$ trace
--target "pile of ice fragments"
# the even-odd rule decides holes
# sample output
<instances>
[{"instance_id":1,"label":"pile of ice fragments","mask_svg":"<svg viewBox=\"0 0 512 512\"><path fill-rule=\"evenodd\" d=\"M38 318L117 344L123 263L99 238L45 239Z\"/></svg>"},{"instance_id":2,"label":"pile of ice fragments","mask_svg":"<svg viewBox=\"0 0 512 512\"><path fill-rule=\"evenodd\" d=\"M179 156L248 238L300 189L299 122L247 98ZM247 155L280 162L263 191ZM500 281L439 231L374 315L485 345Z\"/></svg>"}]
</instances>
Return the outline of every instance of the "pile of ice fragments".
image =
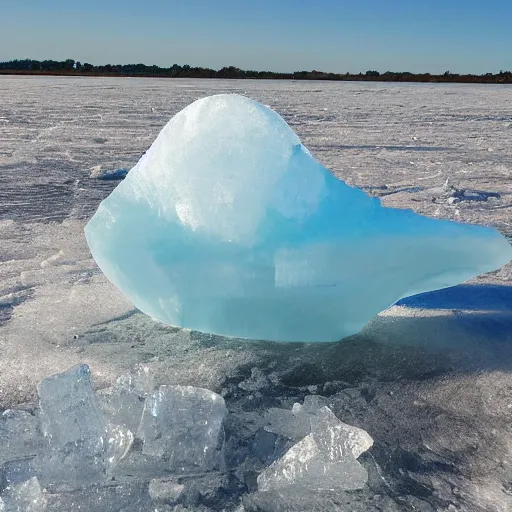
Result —
<instances>
[{"instance_id":1,"label":"pile of ice fragments","mask_svg":"<svg viewBox=\"0 0 512 512\"><path fill-rule=\"evenodd\" d=\"M253 456L265 451L265 436L272 438L273 453L267 453L267 466L260 470L254 488L250 489L242 476L244 461L233 464L225 438L225 424L228 412L223 397L209 390L187 386L163 385L155 388L150 370L141 366L132 374L118 378L113 388L94 393L88 366L79 365L64 373L45 378L38 386L39 406L33 409L5 410L0 418L0 512L83 511L93 512L130 511L175 512L216 510L235 511L280 511L294 500L298 503L316 493L342 492L364 487L368 477L366 470L356 459L373 444L371 437L363 430L344 424L314 396L306 397L303 405L295 403L292 410L274 408L267 411L264 420L265 427L252 442Z\"/></svg>"}]
</instances>

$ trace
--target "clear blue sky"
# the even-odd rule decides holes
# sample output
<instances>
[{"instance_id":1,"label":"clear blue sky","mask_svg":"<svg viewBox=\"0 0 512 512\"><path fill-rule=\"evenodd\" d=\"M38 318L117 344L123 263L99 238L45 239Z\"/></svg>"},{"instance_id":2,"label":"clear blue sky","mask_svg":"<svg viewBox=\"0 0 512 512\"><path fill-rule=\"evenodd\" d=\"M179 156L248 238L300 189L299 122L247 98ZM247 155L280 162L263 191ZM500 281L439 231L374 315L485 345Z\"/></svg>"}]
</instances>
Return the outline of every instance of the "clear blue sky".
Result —
<instances>
[{"instance_id":1,"label":"clear blue sky","mask_svg":"<svg viewBox=\"0 0 512 512\"><path fill-rule=\"evenodd\" d=\"M25 58L62 60L67 58L99 64L112 63L141 63L168 66L174 63L217 68L230 64L245 69L288 71L317 69L338 72L358 72L370 69L441 73L445 71L481 73L512 69L512 0L210 0L0 0L0 59Z\"/></svg>"}]
</instances>

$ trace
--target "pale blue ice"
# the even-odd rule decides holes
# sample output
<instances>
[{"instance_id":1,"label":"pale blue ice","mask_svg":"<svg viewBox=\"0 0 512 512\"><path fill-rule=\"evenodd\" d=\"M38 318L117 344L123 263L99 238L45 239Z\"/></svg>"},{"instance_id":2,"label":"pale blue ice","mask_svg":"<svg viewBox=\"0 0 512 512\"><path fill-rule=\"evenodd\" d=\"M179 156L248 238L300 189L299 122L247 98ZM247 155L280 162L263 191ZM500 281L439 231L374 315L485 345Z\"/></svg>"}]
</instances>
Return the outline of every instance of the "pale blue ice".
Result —
<instances>
[{"instance_id":1,"label":"pale blue ice","mask_svg":"<svg viewBox=\"0 0 512 512\"><path fill-rule=\"evenodd\" d=\"M403 297L458 284L481 273L498 269L512 259L512 246L495 229L423 217L407 210L382 207L380 201L337 179L310 154L290 127L276 112L257 102L239 95L218 95L197 100L173 117L160 133L152 146L99 208L85 228L89 248L102 271L142 312L164 323L226 336L285 341L333 341L358 332L371 318Z\"/></svg>"}]
</instances>

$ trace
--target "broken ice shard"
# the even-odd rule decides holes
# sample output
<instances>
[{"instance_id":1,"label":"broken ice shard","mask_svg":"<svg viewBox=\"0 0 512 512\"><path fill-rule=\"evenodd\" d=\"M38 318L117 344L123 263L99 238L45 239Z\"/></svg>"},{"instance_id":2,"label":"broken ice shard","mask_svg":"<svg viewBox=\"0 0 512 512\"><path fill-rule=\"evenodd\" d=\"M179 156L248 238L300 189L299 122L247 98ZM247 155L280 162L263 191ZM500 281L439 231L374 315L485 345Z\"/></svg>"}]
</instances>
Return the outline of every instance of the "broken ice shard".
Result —
<instances>
[{"instance_id":1,"label":"broken ice shard","mask_svg":"<svg viewBox=\"0 0 512 512\"><path fill-rule=\"evenodd\" d=\"M222 461L221 454L223 439L223 422L227 411L223 397L209 390L187 386L162 386L146 399L144 410L138 433L139 438L143 439L143 454L162 459L165 463L168 470L179 472L202 471L212 469Z\"/></svg>"},{"instance_id":2,"label":"broken ice shard","mask_svg":"<svg viewBox=\"0 0 512 512\"><path fill-rule=\"evenodd\" d=\"M121 426L135 433L139 425L144 405L144 400L153 390L153 376L147 367L140 365L134 373L120 376L116 381L113 389L110 393L101 395L101 404L103 411L108 423Z\"/></svg>"},{"instance_id":3,"label":"broken ice shard","mask_svg":"<svg viewBox=\"0 0 512 512\"><path fill-rule=\"evenodd\" d=\"M7 409L0 416L0 465L5 462L17 458L36 456L42 445L42 439L38 429L38 418L34 415L27 411L21 410L13 410Z\"/></svg>"},{"instance_id":4,"label":"broken ice shard","mask_svg":"<svg viewBox=\"0 0 512 512\"><path fill-rule=\"evenodd\" d=\"M293 486L297 486L310 491L333 490L351 490L363 488L368 478L367 471L356 459L373 445L373 441L369 434L363 430L343 423L336 417L328 407L322 407L313 413L309 413L311 425L311 433L290 448L281 458L276 461L258 476L258 491L272 491Z\"/></svg>"},{"instance_id":5,"label":"broken ice shard","mask_svg":"<svg viewBox=\"0 0 512 512\"><path fill-rule=\"evenodd\" d=\"M218 95L197 100L173 117L160 133L152 146L99 208L84 230L93 256L105 275L144 313L165 323L228 336L287 341L331 341L358 332L372 317L405 296L458 284L481 273L498 269L512 259L512 246L494 229L423 217L407 210L382 207L380 201L340 181L313 157L286 122L274 110L240 95Z\"/></svg>"},{"instance_id":6,"label":"broken ice shard","mask_svg":"<svg viewBox=\"0 0 512 512\"><path fill-rule=\"evenodd\" d=\"M7 487L2 495L4 503L5 512L43 512L47 507L47 500L41 489L38 479L34 477L22 483ZM0 512L2 512L2 499L0 499Z\"/></svg>"},{"instance_id":7,"label":"broken ice shard","mask_svg":"<svg viewBox=\"0 0 512 512\"><path fill-rule=\"evenodd\" d=\"M78 365L66 372L46 378L39 383L38 390L42 431L47 440L49 450L43 459L41 474L44 485L58 484L73 489L93 483L103 481L105 477L105 425L91 385L89 367L85 365Z\"/></svg>"}]
</instances>

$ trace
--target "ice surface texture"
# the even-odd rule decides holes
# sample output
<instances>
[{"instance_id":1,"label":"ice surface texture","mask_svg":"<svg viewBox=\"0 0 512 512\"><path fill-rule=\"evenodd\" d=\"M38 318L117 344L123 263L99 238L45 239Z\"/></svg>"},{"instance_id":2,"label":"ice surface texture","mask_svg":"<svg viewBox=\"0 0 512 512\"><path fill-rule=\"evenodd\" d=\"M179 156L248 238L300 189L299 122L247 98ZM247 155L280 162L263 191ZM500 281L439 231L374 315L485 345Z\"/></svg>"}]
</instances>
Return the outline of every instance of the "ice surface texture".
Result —
<instances>
[{"instance_id":1,"label":"ice surface texture","mask_svg":"<svg viewBox=\"0 0 512 512\"><path fill-rule=\"evenodd\" d=\"M102 204L84 229L91 252L104 274L142 311L161 322L223 335L285 341L332 341L357 332L375 315L405 296L458 284L481 273L495 270L512 259L512 248L502 235L493 229L427 218L406 210L381 207L380 201L337 179L312 156L284 120L268 107L240 95L218 95L197 100L172 118L143 157Z\"/></svg>"}]
</instances>

